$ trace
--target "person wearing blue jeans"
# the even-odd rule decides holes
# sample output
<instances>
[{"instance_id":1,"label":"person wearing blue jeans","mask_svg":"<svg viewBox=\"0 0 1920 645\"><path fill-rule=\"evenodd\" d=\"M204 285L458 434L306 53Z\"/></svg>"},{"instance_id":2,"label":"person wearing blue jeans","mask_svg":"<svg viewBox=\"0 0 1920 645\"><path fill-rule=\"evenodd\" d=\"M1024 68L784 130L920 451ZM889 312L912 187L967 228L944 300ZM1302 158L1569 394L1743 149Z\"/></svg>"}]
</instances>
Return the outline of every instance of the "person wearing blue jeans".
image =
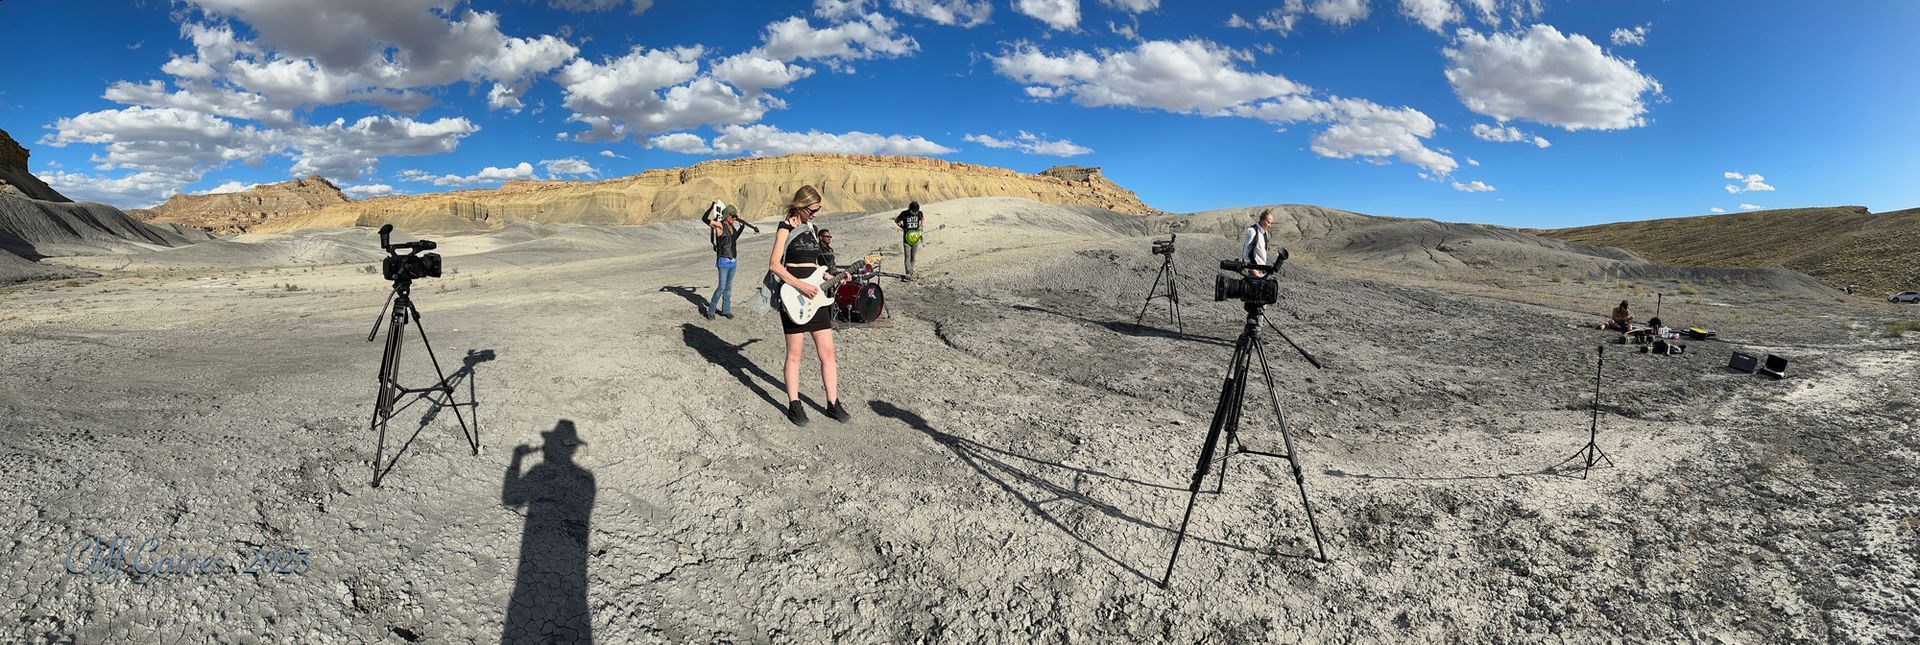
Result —
<instances>
[{"instance_id":1,"label":"person wearing blue jeans","mask_svg":"<svg viewBox=\"0 0 1920 645\"><path fill-rule=\"evenodd\" d=\"M757 232L757 228L739 218L737 211L733 206L726 206L721 217L708 222L714 233L714 249L716 253L717 284L704 315L710 321L718 315L732 319L730 304L732 284L737 267L737 242L746 229L751 228Z\"/></svg>"}]
</instances>

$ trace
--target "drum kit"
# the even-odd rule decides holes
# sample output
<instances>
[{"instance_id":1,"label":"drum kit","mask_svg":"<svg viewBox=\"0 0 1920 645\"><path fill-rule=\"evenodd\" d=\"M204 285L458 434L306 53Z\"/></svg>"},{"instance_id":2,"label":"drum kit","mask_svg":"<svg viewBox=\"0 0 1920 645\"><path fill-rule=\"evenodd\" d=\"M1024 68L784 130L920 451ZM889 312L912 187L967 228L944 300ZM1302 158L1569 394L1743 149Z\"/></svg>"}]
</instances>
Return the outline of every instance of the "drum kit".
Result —
<instances>
[{"instance_id":1,"label":"drum kit","mask_svg":"<svg viewBox=\"0 0 1920 645\"><path fill-rule=\"evenodd\" d=\"M879 271L883 256L875 252L849 266L847 278L839 285L835 300L835 318L840 321L859 324L873 323L885 316L884 303L884 292L876 279L880 277L897 276Z\"/></svg>"}]
</instances>

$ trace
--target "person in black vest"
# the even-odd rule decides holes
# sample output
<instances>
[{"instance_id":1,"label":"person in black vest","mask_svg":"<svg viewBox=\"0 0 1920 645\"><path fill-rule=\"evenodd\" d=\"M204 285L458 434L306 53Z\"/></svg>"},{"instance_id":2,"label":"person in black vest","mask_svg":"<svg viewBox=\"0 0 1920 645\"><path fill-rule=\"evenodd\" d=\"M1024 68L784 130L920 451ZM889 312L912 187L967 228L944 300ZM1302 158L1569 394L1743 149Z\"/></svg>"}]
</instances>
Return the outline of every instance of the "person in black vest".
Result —
<instances>
[{"instance_id":1,"label":"person in black vest","mask_svg":"<svg viewBox=\"0 0 1920 645\"><path fill-rule=\"evenodd\" d=\"M788 207L788 215L778 226L768 270L783 283L808 298L815 298L821 288L804 280L826 270L821 259L823 248L820 237L811 222L820 210L822 199L815 187L809 185L800 187ZM831 312L825 312L804 323L795 323L784 310L781 315L786 348L784 368L789 420L796 425L803 426L809 423L800 398L799 374L805 339L810 336L813 340L820 360L822 377L828 400L827 415L844 423L851 417L839 400Z\"/></svg>"},{"instance_id":2,"label":"person in black vest","mask_svg":"<svg viewBox=\"0 0 1920 645\"><path fill-rule=\"evenodd\" d=\"M711 320L717 315L732 318L730 310L731 290L737 267L738 241L746 229L759 230L740 218L736 208L727 204L721 211L721 216L708 222L713 234L718 281L705 313L706 319Z\"/></svg>"},{"instance_id":3,"label":"person in black vest","mask_svg":"<svg viewBox=\"0 0 1920 645\"><path fill-rule=\"evenodd\" d=\"M923 237L924 217L919 205L916 201L910 203L909 207L896 217L896 226L902 230L903 238L903 255L904 263L903 267L906 275L910 277L914 274L914 262L917 248Z\"/></svg>"}]
</instances>

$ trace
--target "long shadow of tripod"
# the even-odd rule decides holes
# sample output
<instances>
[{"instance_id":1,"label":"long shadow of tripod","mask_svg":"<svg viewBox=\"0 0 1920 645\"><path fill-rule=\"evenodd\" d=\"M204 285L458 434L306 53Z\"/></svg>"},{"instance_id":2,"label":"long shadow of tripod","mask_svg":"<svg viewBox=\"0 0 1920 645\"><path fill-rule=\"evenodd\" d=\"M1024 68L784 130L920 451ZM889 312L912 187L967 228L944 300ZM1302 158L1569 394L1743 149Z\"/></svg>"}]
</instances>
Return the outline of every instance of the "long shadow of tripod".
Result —
<instances>
[{"instance_id":1,"label":"long shadow of tripod","mask_svg":"<svg viewBox=\"0 0 1920 645\"><path fill-rule=\"evenodd\" d=\"M468 350L461 367L446 378L447 391L443 393L444 399L433 397L434 392L424 392L393 411L390 415L398 415L422 400L428 402L429 407L419 421L414 431L384 466L376 464L379 471L376 481L391 473L417 437L433 422L444 409L462 407L467 408L468 419L471 423L471 440L476 444L479 440L480 425L477 412L479 406L475 382L475 368L478 364L496 359L495 349L481 350ZM455 400L450 395L451 391L458 389L463 382L470 393L464 402Z\"/></svg>"},{"instance_id":2,"label":"long shadow of tripod","mask_svg":"<svg viewBox=\"0 0 1920 645\"><path fill-rule=\"evenodd\" d=\"M922 416L884 401L870 400L869 407L878 415L901 421L947 448L970 467L1019 501L1030 511L1072 538L1128 572L1149 582L1158 582L1144 571L1112 554L1055 516L1046 505L1061 501L1072 502L1095 510L1108 517L1160 532L1173 532L1173 528L1133 516L1113 505L1093 498L1081 491L1062 485L1023 469L1011 462L1015 460L1043 466L1055 467L1075 473L1164 490L1182 490L1181 487L1150 483L1093 470L1066 466L989 446L934 429ZM1300 557L1267 552L1244 546L1195 537L1201 542L1253 554L1288 557ZM1052 497L1047 499L1038 499L1021 491L1015 482L1039 489Z\"/></svg>"},{"instance_id":3,"label":"long shadow of tripod","mask_svg":"<svg viewBox=\"0 0 1920 645\"><path fill-rule=\"evenodd\" d=\"M1102 327L1110 331L1124 335L1145 338L1161 338L1190 341L1228 347L1234 346L1232 342L1214 337L1169 331L1149 326L1121 321L1104 321L1033 306L1016 304L1011 307L1017 310L1043 313Z\"/></svg>"},{"instance_id":4,"label":"long shadow of tripod","mask_svg":"<svg viewBox=\"0 0 1920 645\"><path fill-rule=\"evenodd\" d=\"M781 400L774 397L759 381L765 382L784 394L784 385L769 373L760 368L745 356L742 350L761 339L753 338L737 345L728 343L703 327L689 323L683 323L681 327L685 344L694 349L708 362L720 366L741 383L784 414L787 408Z\"/></svg>"}]
</instances>

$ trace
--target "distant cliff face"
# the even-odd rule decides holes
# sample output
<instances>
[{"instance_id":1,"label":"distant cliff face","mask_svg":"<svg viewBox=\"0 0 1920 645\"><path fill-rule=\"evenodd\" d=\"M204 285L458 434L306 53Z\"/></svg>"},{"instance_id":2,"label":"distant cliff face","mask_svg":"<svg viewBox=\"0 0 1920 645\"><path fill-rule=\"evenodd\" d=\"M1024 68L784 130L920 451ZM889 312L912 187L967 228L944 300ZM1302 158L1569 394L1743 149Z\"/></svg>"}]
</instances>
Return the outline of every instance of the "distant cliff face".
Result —
<instances>
[{"instance_id":1,"label":"distant cliff face","mask_svg":"<svg viewBox=\"0 0 1920 645\"><path fill-rule=\"evenodd\" d=\"M822 191L826 212L869 212L904 208L910 201L929 202L968 197L998 196L1019 197L1047 203L1096 206L1130 214L1157 214L1133 193L1106 179L1097 168L1061 167L1035 174L928 158L855 155L798 154L778 157L712 160L681 169L650 170L637 175L591 182L510 182L497 189L380 198L330 206L308 212L268 218L251 230L282 231L313 227L376 226L388 222L407 230L487 230L516 221L613 225L635 225L668 220L697 218L713 199L739 206L743 216L752 219L776 216L798 187L811 184Z\"/></svg>"},{"instance_id":2,"label":"distant cliff face","mask_svg":"<svg viewBox=\"0 0 1920 645\"><path fill-rule=\"evenodd\" d=\"M317 175L291 181L258 186L242 192L201 195L175 194L158 207L128 211L128 213L156 223L172 223L217 233L229 234L247 232L260 223L279 216L306 212L328 206L350 203L349 199L330 181Z\"/></svg>"},{"instance_id":3,"label":"distant cliff face","mask_svg":"<svg viewBox=\"0 0 1920 645\"><path fill-rule=\"evenodd\" d=\"M50 187L31 173L28 165L29 151L9 136L4 130L0 130L0 194L9 194L43 201L64 202L71 201Z\"/></svg>"}]
</instances>

